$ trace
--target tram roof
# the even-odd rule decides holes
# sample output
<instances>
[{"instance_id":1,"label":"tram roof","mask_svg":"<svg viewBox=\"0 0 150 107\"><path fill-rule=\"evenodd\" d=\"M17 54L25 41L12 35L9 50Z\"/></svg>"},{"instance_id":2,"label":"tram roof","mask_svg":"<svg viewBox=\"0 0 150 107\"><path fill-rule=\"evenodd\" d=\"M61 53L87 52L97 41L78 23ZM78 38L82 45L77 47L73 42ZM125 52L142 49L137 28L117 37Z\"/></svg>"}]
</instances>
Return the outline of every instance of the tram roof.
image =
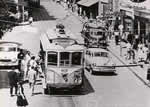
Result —
<instances>
[{"instance_id":1,"label":"tram roof","mask_svg":"<svg viewBox=\"0 0 150 107\"><path fill-rule=\"evenodd\" d=\"M47 35L49 39L63 38L68 38L75 39L76 41L76 36L69 30L65 28L64 31L65 29L65 34L61 34L59 33L57 28L50 28L52 29L48 29L46 33L46 35Z\"/></svg>"},{"instance_id":2,"label":"tram roof","mask_svg":"<svg viewBox=\"0 0 150 107\"><path fill-rule=\"evenodd\" d=\"M89 48L87 49L93 52L109 52L105 49L99 48Z\"/></svg>"},{"instance_id":3,"label":"tram roof","mask_svg":"<svg viewBox=\"0 0 150 107\"><path fill-rule=\"evenodd\" d=\"M0 40L0 46L21 46L23 44L13 41L8 41Z\"/></svg>"},{"instance_id":4,"label":"tram roof","mask_svg":"<svg viewBox=\"0 0 150 107\"><path fill-rule=\"evenodd\" d=\"M43 50L48 51L48 50L55 51L75 51L80 50L78 51L85 49L84 46L83 46L76 44L69 46L65 48L62 46L55 43L50 43L46 35L41 35L40 39L43 47Z\"/></svg>"}]
</instances>

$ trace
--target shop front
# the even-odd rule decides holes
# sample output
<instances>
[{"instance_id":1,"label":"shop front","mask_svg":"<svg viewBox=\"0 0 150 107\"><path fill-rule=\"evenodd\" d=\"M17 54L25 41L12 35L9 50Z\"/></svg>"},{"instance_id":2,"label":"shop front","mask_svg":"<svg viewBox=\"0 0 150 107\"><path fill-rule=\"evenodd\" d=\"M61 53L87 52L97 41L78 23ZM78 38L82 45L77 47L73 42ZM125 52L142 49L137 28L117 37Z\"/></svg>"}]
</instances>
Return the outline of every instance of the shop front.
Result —
<instances>
[{"instance_id":1,"label":"shop front","mask_svg":"<svg viewBox=\"0 0 150 107\"><path fill-rule=\"evenodd\" d=\"M99 4L99 0L82 0L78 2L77 2L79 9L80 7L81 13L80 11L81 15L86 16L88 17L86 18L90 18L95 19L96 17L97 15L98 17L98 10L99 6L98 8Z\"/></svg>"}]
</instances>

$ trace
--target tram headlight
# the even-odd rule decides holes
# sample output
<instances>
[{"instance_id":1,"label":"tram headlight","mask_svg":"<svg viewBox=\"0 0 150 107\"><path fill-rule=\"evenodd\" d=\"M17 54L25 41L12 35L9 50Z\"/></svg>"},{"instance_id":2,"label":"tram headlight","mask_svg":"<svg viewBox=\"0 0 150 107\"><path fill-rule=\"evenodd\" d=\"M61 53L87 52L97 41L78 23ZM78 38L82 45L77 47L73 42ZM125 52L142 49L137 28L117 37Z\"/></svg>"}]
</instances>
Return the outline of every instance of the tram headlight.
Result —
<instances>
[{"instance_id":1,"label":"tram headlight","mask_svg":"<svg viewBox=\"0 0 150 107\"><path fill-rule=\"evenodd\" d=\"M80 71L75 71L74 74L74 82L76 83L80 83L82 80L82 70L78 70Z\"/></svg>"}]
</instances>

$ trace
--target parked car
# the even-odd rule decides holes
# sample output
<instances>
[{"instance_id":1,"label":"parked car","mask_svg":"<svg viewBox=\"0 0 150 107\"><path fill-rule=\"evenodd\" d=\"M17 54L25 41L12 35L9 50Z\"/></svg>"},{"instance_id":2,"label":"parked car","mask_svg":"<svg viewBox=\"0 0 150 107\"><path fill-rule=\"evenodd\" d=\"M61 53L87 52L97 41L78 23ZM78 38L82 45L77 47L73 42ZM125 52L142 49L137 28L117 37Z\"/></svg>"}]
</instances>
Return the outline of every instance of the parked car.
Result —
<instances>
[{"instance_id":1,"label":"parked car","mask_svg":"<svg viewBox=\"0 0 150 107\"><path fill-rule=\"evenodd\" d=\"M106 50L101 48L88 48L85 53L85 65L86 67L90 72L92 74L95 72L113 72L113 74L116 70L115 67L115 63L113 62L111 57L109 51Z\"/></svg>"},{"instance_id":2,"label":"parked car","mask_svg":"<svg viewBox=\"0 0 150 107\"><path fill-rule=\"evenodd\" d=\"M17 55L18 55L21 44L16 42L4 41L0 41L0 68L3 69L8 69L12 67L13 66L17 67L18 66L18 62Z\"/></svg>"}]
</instances>

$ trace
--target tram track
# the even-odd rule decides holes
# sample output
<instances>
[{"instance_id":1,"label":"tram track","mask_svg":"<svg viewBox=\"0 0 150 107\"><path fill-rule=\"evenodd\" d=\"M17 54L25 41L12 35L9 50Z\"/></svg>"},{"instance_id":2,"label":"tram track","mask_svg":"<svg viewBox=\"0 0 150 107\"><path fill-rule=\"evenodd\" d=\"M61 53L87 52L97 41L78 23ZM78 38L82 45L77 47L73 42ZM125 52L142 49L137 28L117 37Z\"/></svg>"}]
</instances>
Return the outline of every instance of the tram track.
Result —
<instances>
[{"instance_id":1,"label":"tram track","mask_svg":"<svg viewBox=\"0 0 150 107\"><path fill-rule=\"evenodd\" d=\"M61 107L76 107L76 104L73 98L74 97L69 96L71 97L66 96L68 97L65 96L63 97L58 97L57 101L60 106Z\"/></svg>"}]
</instances>

